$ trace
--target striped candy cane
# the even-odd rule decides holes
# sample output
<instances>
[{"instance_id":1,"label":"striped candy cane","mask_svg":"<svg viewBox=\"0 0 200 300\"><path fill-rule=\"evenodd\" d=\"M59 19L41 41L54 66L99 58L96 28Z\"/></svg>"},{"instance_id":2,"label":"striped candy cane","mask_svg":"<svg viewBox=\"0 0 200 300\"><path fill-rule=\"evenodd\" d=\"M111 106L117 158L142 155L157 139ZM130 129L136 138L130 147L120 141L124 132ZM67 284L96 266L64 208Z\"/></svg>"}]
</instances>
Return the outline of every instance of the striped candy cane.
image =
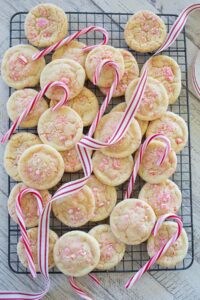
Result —
<instances>
[{"instance_id":1,"label":"striped candy cane","mask_svg":"<svg viewBox=\"0 0 200 300\"><path fill-rule=\"evenodd\" d=\"M94 300L90 297L89 297L87 293L76 284L74 277L69 277L69 282L71 286L75 293L81 297L83 299L90 300ZM92 274L89 274L89 276L93 281L99 285L100 285L100 283L96 276Z\"/></svg>"},{"instance_id":2,"label":"striped candy cane","mask_svg":"<svg viewBox=\"0 0 200 300\"><path fill-rule=\"evenodd\" d=\"M21 115L17 117L10 128L6 133L1 139L1 143L3 144L8 141L8 140L12 135L16 129L17 129L20 124L34 108L35 106L42 97L44 96L48 89L49 89L56 86L59 87L63 88L64 92L64 94L61 100L53 107L52 106L52 110L54 110L61 106L67 102L69 97L69 90L65 83L64 83L60 81L54 81L56 82L51 82L45 85L45 87L39 92L37 94L30 102L24 110Z\"/></svg>"},{"instance_id":3,"label":"striped candy cane","mask_svg":"<svg viewBox=\"0 0 200 300\"><path fill-rule=\"evenodd\" d=\"M18 222L20 228L22 241L23 241L27 258L28 262L28 265L31 273L34 278L36 277L36 273L35 266L33 261L33 257L31 252L30 243L28 237L25 223L24 218L23 212L21 208L21 201L23 196L29 193L31 193L35 196L38 206L39 217L42 213L43 209L43 200L39 192L31 188L23 188L19 193L16 198L16 202L15 207L16 205L16 211Z\"/></svg>"},{"instance_id":4,"label":"striped candy cane","mask_svg":"<svg viewBox=\"0 0 200 300\"><path fill-rule=\"evenodd\" d=\"M33 55L32 59L35 60L39 59L44 56L61 47L64 45L68 45L70 42L79 37L90 32L99 32L103 34L104 40L98 45L87 46L82 49L85 51L89 51L100 45L106 45L108 42L108 34L107 30L101 27L91 26L88 27L83 29L82 29L60 41L49 47Z\"/></svg>"},{"instance_id":5,"label":"striped candy cane","mask_svg":"<svg viewBox=\"0 0 200 300\"><path fill-rule=\"evenodd\" d=\"M176 242L182 232L183 224L180 217L174 214L167 214L162 216L157 220L157 221L153 229L152 233L154 237L156 236L160 228L165 220L169 219L173 219L177 222L178 228L177 226L177 231L170 239L166 244L162 246L158 252L153 256L150 259L135 275L131 276L131 277L125 285L125 288L130 289L142 276L145 272L149 270L154 263L164 254L165 254L168 249Z\"/></svg>"},{"instance_id":6,"label":"striped candy cane","mask_svg":"<svg viewBox=\"0 0 200 300\"><path fill-rule=\"evenodd\" d=\"M159 138L160 139L165 143L166 147L162 157L161 158L159 162L158 160L158 165L161 165L164 160L168 155L171 149L171 145L169 139L165 136L161 134L155 134L148 137L140 147L139 150L138 156L135 162L132 174L131 175L127 189L127 190L124 196L124 199L129 199L133 190L137 175L138 171L144 155L146 149L150 143L154 140Z\"/></svg>"}]
</instances>

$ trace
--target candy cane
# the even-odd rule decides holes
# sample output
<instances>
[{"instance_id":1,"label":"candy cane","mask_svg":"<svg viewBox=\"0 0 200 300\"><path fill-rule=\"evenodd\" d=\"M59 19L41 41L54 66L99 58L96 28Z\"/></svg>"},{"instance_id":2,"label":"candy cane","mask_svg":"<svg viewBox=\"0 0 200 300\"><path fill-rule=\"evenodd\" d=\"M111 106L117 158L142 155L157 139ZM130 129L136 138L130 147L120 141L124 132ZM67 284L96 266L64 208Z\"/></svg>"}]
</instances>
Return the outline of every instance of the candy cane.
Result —
<instances>
[{"instance_id":1,"label":"candy cane","mask_svg":"<svg viewBox=\"0 0 200 300\"><path fill-rule=\"evenodd\" d=\"M160 160L159 162L158 160L158 165L161 165L162 163L168 155L171 149L171 147L170 140L165 136L161 134L156 134L149 136L140 147L139 149L138 156L135 162L133 171L132 172L128 185L127 190L124 196L124 199L129 199L133 190L137 175L138 171L144 155L146 149L150 143L154 140L159 138L160 139L165 143L166 147L164 152Z\"/></svg>"},{"instance_id":2,"label":"candy cane","mask_svg":"<svg viewBox=\"0 0 200 300\"><path fill-rule=\"evenodd\" d=\"M90 300L92 300L92 298L88 296L88 294L76 284L74 277L70 277L69 280L69 282L72 288L75 292L77 294L83 299ZM99 286L100 282L95 275L91 274L88 274L91 279L96 283L97 283Z\"/></svg>"},{"instance_id":3,"label":"candy cane","mask_svg":"<svg viewBox=\"0 0 200 300\"><path fill-rule=\"evenodd\" d=\"M100 32L103 34L104 40L98 45L87 46L83 48L84 51L88 51L91 50L100 45L104 45L108 43L108 34L107 30L101 27L91 26L88 27L83 29L82 29L60 41L49 47L33 55L32 59L35 60L39 59L44 56L61 47L64 45L68 45L70 42L79 37L90 32Z\"/></svg>"},{"instance_id":4,"label":"candy cane","mask_svg":"<svg viewBox=\"0 0 200 300\"><path fill-rule=\"evenodd\" d=\"M21 208L21 201L23 196L28 193L32 193L35 197L37 201L38 206L39 216L41 215L43 208L43 201L41 196L39 192L31 188L23 188L18 194L16 198L16 203L15 203L18 222L20 228L22 241L23 241L27 258L30 271L33 277L36 277L36 273L35 266L33 261L33 257L31 252L30 243L28 237L25 223L24 218L23 212Z\"/></svg>"},{"instance_id":5,"label":"candy cane","mask_svg":"<svg viewBox=\"0 0 200 300\"><path fill-rule=\"evenodd\" d=\"M20 124L34 108L35 106L38 102L44 96L48 89L49 89L56 86L63 88L64 92L64 94L62 98L56 105L52 107L52 110L54 110L61 106L67 102L69 98L69 90L65 83L64 83L60 81L54 81L56 82L51 82L45 85L43 89L39 92L37 94L30 102L24 110L21 115L16 118L11 127L1 139L1 143L3 144L8 141L8 140L12 135L16 129L17 129Z\"/></svg>"},{"instance_id":6,"label":"candy cane","mask_svg":"<svg viewBox=\"0 0 200 300\"><path fill-rule=\"evenodd\" d=\"M183 224L180 217L174 214L168 214L161 216L157 221L153 229L152 233L154 237L156 236L160 228L165 220L170 219L174 219L177 223L178 227L176 232L169 240L166 244L162 246L158 252L153 256L150 259L135 275L131 276L131 277L125 285L125 288L130 289L142 276L145 272L149 270L152 265L164 254L165 254L168 249L176 242L182 232Z\"/></svg>"}]
</instances>

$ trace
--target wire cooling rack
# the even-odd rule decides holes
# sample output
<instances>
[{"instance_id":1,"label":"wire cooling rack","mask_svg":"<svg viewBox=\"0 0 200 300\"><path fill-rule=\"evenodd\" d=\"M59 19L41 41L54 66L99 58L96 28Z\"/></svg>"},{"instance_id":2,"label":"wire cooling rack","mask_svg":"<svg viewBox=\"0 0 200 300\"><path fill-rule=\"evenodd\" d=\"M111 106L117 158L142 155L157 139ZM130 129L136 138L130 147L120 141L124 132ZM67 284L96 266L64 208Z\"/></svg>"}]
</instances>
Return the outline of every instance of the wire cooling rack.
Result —
<instances>
[{"instance_id":1,"label":"wire cooling rack","mask_svg":"<svg viewBox=\"0 0 200 300\"><path fill-rule=\"evenodd\" d=\"M184 226L187 232L189 240L189 250L187 255L183 262L174 268L170 269L162 268L155 264L151 269L152 271L163 270L181 270L189 268L192 264L193 260L193 233L192 210L191 172L190 138L188 144L178 156L178 162L176 172L172 178L182 191L183 202L179 212L183 220ZM109 44L115 47L128 49L123 36L123 29L128 19L131 14L105 13L67 12L69 23L69 32L73 33L82 28L92 25L101 26L107 29L109 33ZM187 82L187 72L186 41L185 33L184 29L174 44L168 50L162 53L175 59L181 67L182 75L182 90L179 99L169 109L178 114L187 122L189 130L189 104ZM139 267L145 264L149 258L146 249L146 243L136 246L127 246L126 252L124 257L120 264L108 272L130 272L137 271ZM17 245L20 235L19 227L9 217L9 227L8 254L9 266L14 272L23 274L29 271L22 266L17 255ZM10 47L22 43L28 43L25 37L24 30L24 23L26 12L19 12L12 16L10 23ZM72 229L62 224L51 214L50 228L57 232L59 236ZM102 41L102 35L98 33L91 33L79 39L89 45L98 43ZM159 16L165 21L168 31L176 19L177 15L169 15L163 14ZM136 58L140 67L141 67L151 54L144 54L136 53L129 49ZM66 174L63 178L62 183L79 178L84 174L80 172L75 174ZM96 87L87 81L86 86L93 90L101 103L104 97ZM126 189L126 183L118 187L118 200L122 200L124 192ZM137 197L139 191L143 184L142 180L138 179L137 180L133 196ZM114 98L109 105L108 111L115 105L123 101L123 97L118 98ZM8 194L16 183L10 177L8 180ZM94 223L89 223L85 226L83 226L79 229L87 231L96 224ZM36 129L20 129L20 131L30 131L36 134ZM50 271L50 273L59 273L56 268ZM10 88L9 93L13 92ZM104 221L98 223L105 223Z\"/></svg>"}]
</instances>

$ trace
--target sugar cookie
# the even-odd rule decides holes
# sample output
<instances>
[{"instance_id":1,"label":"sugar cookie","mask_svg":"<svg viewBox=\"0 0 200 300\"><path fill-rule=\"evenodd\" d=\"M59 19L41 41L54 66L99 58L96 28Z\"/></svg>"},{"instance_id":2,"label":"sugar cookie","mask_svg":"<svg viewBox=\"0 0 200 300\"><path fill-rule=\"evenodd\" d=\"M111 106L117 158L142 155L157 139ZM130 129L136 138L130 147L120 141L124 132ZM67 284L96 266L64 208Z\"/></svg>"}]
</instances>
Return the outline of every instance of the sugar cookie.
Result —
<instances>
[{"instance_id":1,"label":"sugar cookie","mask_svg":"<svg viewBox=\"0 0 200 300\"><path fill-rule=\"evenodd\" d=\"M57 219L59 219L61 222L70 227L78 227L83 225L87 223L92 217L94 213L95 209L95 199L93 194L90 188L89 187L85 185L81 190L73 194L64 197L54 201L52 204L52 208L53 212Z\"/></svg>"},{"instance_id":2,"label":"sugar cookie","mask_svg":"<svg viewBox=\"0 0 200 300\"><path fill-rule=\"evenodd\" d=\"M43 143L48 144L54 148L59 151L63 151L68 150L74 147L77 142L81 139L83 131L83 124L81 119L79 115L72 109L66 106L63 106L53 111L50 108L43 113L39 120L38 125L38 134Z\"/></svg>"},{"instance_id":3,"label":"sugar cookie","mask_svg":"<svg viewBox=\"0 0 200 300\"><path fill-rule=\"evenodd\" d=\"M156 262L159 265L165 267L174 267L178 264L183 261L183 260L187 254L188 248L188 238L185 230L183 227L181 234L177 240ZM155 237L151 236L148 240L147 245L147 250L150 257L152 257L163 245L167 243L172 236L176 233L177 229L177 223L168 221L167 221L162 224L162 225L157 234Z\"/></svg>"},{"instance_id":4,"label":"sugar cookie","mask_svg":"<svg viewBox=\"0 0 200 300\"><path fill-rule=\"evenodd\" d=\"M150 59L147 65L148 75L160 81L165 87L167 91L167 93L169 97L169 104L173 104L177 99L180 94L181 90L181 71L180 67L174 59L168 56L162 55L157 55L159 56L155 56Z\"/></svg>"},{"instance_id":5,"label":"sugar cookie","mask_svg":"<svg viewBox=\"0 0 200 300\"><path fill-rule=\"evenodd\" d=\"M139 68L136 60L132 54L132 53L124 49L119 49L123 57L125 66L125 70L123 75L119 83L116 88L115 92L114 92L112 97L119 97L124 95L127 87L130 82L134 79L136 79L139 75ZM107 93L108 89L106 88L100 88L100 90L104 95Z\"/></svg>"},{"instance_id":6,"label":"sugar cookie","mask_svg":"<svg viewBox=\"0 0 200 300\"><path fill-rule=\"evenodd\" d=\"M162 163L163 164L159 165L159 161L161 160L166 147L164 143L159 141L153 141L148 145L141 162L138 173L141 178L145 181L153 184L156 183L160 183L166 180L167 179L175 172L177 164L177 158L176 154L174 150L171 150L169 154ZM138 154L139 153L136 153L136 158Z\"/></svg>"},{"instance_id":7,"label":"sugar cookie","mask_svg":"<svg viewBox=\"0 0 200 300\"><path fill-rule=\"evenodd\" d=\"M137 108L136 117L139 119L147 121L154 120L162 116L162 115L167 109L169 102L169 100L167 92L163 84L157 80L153 78L149 77L147 81L147 83L142 100L138 109ZM138 83L139 79L134 79L129 85L126 91L125 96L126 103L130 103L129 102L134 91Z\"/></svg>"},{"instance_id":8,"label":"sugar cookie","mask_svg":"<svg viewBox=\"0 0 200 300\"><path fill-rule=\"evenodd\" d=\"M81 161L80 161L75 145L74 147L70 149L65 151L61 151L60 153L63 159L64 163L64 168L65 172L68 172L73 173L81 170L82 168Z\"/></svg>"},{"instance_id":9,"label":"sugar cookie","mask_svg":"<svg viewBox=\"0 0 200 300\"><path fill-rule=\"evenodd\" d=\"M117 49L111 46L106 45L102 45L95 48L91 51L88 53L85 64L86 69L86 73L90 81L93 81L93 77L97 66L102 60L107 59L111 60L118 64L119 70L119 79L121 79L123 75L125 70L124 61L123 57L119 49ZM99 79L97 83L98 86L101 87L107 88L111 86L114 80L115 76L115 72L112 66L104 66L101 72Z\"/></svg>"},{"instance_id":10,"label":"sugar cookie","mask_svg":"<svg viewBox=\"0 0 200 300\"><path fill-rule=\"evenodd\" d=\"M84 69L85 67L85 61L87 56L87 52L85 52L84 53L83 48L87 46L83 43L76 40L73 41L72 41L67 45L65 45L59 48L54 52L52 56L52 60L66 58L74 60L80 64L81 64Z\"/></svg>"},{"instance_id":11,"label":"sugar cookie","mask_svg":"<svg viewBox=\"0 0 200 300\"><path fill-rule=\"evenodd\" d=\"M176 153L181 151L183 149L187 142L188 138L188 131L186 123L183 118L176 114L171 112L165 112L160 118L151 122L150 123L147 131L146 134L147 137L153 134L158 134L156 133L162 134L168 137L171 143L171 147L173 148Z\"/></svg>"},{"instance_id":12,"label":"sugar cookie","mask_svg":"<svg viewBox=\"0 0 200 300\"><path fill-rule=\"evenodd\" d=\"M9 118L13 121L15 121L17 117L21 115L23 111L28 105L32 99L36 96L38 92L36 90L32 89L22 89L24 90L19 90L14 92L10 97L7 102L7 111ZM20 127L25 128L29 128L34 127L36 126L41 115L44 111L48 109L48 105L45 99L43 98L38 101L37 103L33 109L24 120L20 123Z\"/></svg>"},{"instance_id":13,"label":"sugar cookie","mask_svg":"<svg viewBox=\"0 0 200 300\"><path fill-rule=\"evenodd\" d=\"M149 122L147 121L141 120L136 117L135 118L137 121L140 127L142 136L144 135L147 129ZM111 112L124 112L127 106L128 105L124 102L120 103L112 108Z\"/></svg>"},{"instance_id":14,"label":"sugar cookie","mask_svg":"<svg viewBox=\"0 0 200 300\"><path fill-rule=\"evenodd\" d=\"M25 222L26 227L34 227L38 225L39 220L38 209L37 200L36 200L34 195L30 193L24 195L21 200L21 206ZM8 211L10 216L14 222L18 223L18 219L17 218L15 205L16 203L16 198L19 192L24 189L28 187L22 183L17 183L13 188L10 193L8 200ZM39 191L42 197L43 201L43 205L45 208L46 203L51 199L51 196L47 189L42 191Z\"/></svg>"},{"instance_id":15,"label":"sugar cookie","mask_svg":"<svg viewBox=\"0 0 200 300\"><path fill-rule=\"evenodd\" d=\"M56 243L54 250L54 257L55 263L58 269L63 273L70 276L80 277L85 275L89 273L98 265L100 258L100 248L98 243L95 238L88 234L82 231L72 231L67 233L60 237Z\"/></svg>"},{"instance_id":16,"label":"sugar cookie","mask_svg":"<svg viewBox=\"0 0 200 300\"><path fill-rule=\"evenodd\" d=\"M4 156L4 167L9 176L13 178L14 180L19 181L21 180L17 167L18 167L18 162L20 157L25 150L34 145L40 144L42 143L38 136L28 132L19 132L21 133L14 134L8 142L5 149Z\"/></svg>"},{"instance_id":17,"label":"sugar cookie","mask_svg":"<svg viewBox=\"0 0 200 300\"><path fill-rule=\"evenodd\" d=\"M147 202L153 209L157 217L169 213L177 213L181 205L182 199L181 191L180 190L176 184L170 180L167 180L163 182L158 184L154 184L146 183L142 188L140 191L138 198Z\"/></svg>"},{"instance_id":18,"label":"sugar cookie","mask_svg":"<svg viewBox=\"0 0 200 300\"><path fill-rule=\"evenodd\" d=\"M164 42L167 34L167 30L165 25L161 18L156 15L150 11L144 10L136 13L130 17L126 25L124 31L124 37L126 42L130 48L138 52L152 52L158 49Z\"/></svg>"},{"instance_id":19,"label":"sugar cookie","mask_svg":"<svg viewBox=\"0 0 200 300\"><path fill-rule=\"evenodd\" d=\"M81 91L84 85L85 79L85 72L82 66L77 62L73 60L69 59L56 59L48 64L44 69L41 74L40 79L40 84L43 89L45 85L51 82L56 81L61 81L67 85L69 89L70 94L69 95L69 99L71 99L78 95ZM53 99L58 101L59 99L60 101L63 96L63 89L60 87L52 87L45 94L48 98Z\"/></svg>"},{"instance_id":20,"label":"sugar cookie","mask_svg":"<svg viewBox=\"0 0 200 300\"><path fill-rule=\"evenodd\" d=\"M111 229L113 233L118 239L126 244L131 245L137 245L147 240L150 235L154 225L156 218L153 210L150 205L149 205L144 201L137 199L126 199L117 204L113 210L110 217L110 223Z\"/></svg>"},{"instance_id":21,"label":"sugar cookie","mask_svg":"<svg viewBox=\"0 0 200 300\"><path fill-rule=\"evenodd\" d=\"M93 194L95 199L95 210L93 215L90 221L94 221L95 222L103 220L107 218L110 214L117 201L117 193L115 188L111 186L106 185L102 183L93 175L92 175L87 182L87 186L91 188Z\"/></svg>"},{"instance_id":22,"label":"sugar cookie","mask_svg":"<svg viewBox=\"0 0 200 300\"><path fill-rule=\"evenodd\" d=\"M25 21L24 26L25 30L25 34L30 43L37 47L47 47L57 42L65 37L68 31L68 20L66 15L64 11L59 7L53 4L45 3L38 5L32 9L30 11L27 15Z\"/></svg>"},{"instance_id":23,"label":"sugar cookie","mask_svg":"<svg viewBox=\"0 0 200 300\"><path fill-rule=\"evenodd\" d=\"M121 158L126 157L136 151L140 145L142 136L140 128L138 123L134 118L133 120L129 127L124 136L121 140L114 144L105 148L102 148L100 151L106 155L108 155L112 157ZM111 137L115 131L120 121L123 117L123 113L121 112L111 112L111 113L104 115L99 122L99 123L94 134L95 139L96 139L103 142L108 142Z\"/></svg>"},{"instance_id":24,"label":"sugar cookie","mask_svg":"<svg viewBox=\"0 0 200 300\"><path fill-rule=\"evenodd\" d=\"M28 230L27 229L28 238L30 242L30 246L33 257L33 261L35 265L36 271L39 272L40 270L38 263L38 228L36 227ZM49 269L53 268L55 265L53 254L54 247L58 238L57 234L54 231L50 230L49 231L49 248L48 267ZM18 243L17 246L17 253L19 257L19 259L23 266L27 268L28 266L28 262L25 250L24 244L22 240L22 238L20 238Z\"/></svg>"},{"instance_id":25,"label":"sugar cookie","mask_svg":"<svg viewBox=\"0 0 200 300\"><path fill-rule=\"evenodd\" d=\"M96 268L100 270L107 270L112 268L116 266L122 259L124 255L125 251L125 244L116 239L116 238L113 234L109 225L105 224L101 224L92 228L89 232L89 234L93 236L98 242L100 246L100 260Z\"/></svg>"},{"instance_id":26,"label":"sugar cookie","mask_svg":"<svg viewBox=\"0 0 200 300\"><path fill-rule=\"evenodd\" d=\"M121 184L127 180L130 176L133 169L133 159L131 155L123 158L115 158L108 156L105 155L99 151L96 151L93 156L92 160L93 164L93 171L95 175L101 182L110 186L116 186Z\"/></svg>"},{"instance_id":27,"label":"sugar cookie","mask_svg":"<svg viewBox=\"0 0 200 300\"><path fill-rule=\"evenodd\" d=\"M31 60L33 55L40 51L34 47L30 45L21 44L12 47L7 50L4 55L2 61L1 68L1 72L2 78L8 86L17 89L22 89L26 87L33 87L37 85L39 81L41 73L45 66L45 61L43 57L35 61Z\"/></svg>"},{"instance_id":28,"label":"sugar cookie","mask_svg":"<svg viewBox=\"0 0 200 300\"><path fill-rule=\"evenodd\" d=\"M48 189L56 185L60 180L64 172L64 163L62 157L59 152L52 147L48 145L36 145L31 147L24 151L19 160L18 165L18 171L20 176L22 180L26 185L36 189L43 190Z\"/></svg>"}]
</instances>

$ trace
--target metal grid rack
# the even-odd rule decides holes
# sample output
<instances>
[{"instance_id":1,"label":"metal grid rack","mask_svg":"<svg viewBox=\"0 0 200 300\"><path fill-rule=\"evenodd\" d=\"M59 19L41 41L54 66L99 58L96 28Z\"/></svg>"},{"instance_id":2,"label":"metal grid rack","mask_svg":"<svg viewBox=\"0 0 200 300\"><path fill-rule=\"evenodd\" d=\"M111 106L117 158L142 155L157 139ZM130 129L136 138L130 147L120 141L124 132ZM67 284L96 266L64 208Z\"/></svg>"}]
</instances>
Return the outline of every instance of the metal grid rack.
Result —
<instances>
[{"instance_id":1,"label":"metal grid rack","mask_svg":"<svg viewBox=\"0 0 200 300\"><path fill-rule=\"evenodd\" d=\"M171 269L162 268L155 264L151 269L152 271L163 270L181 270L189 268L193 261L193 236L192 213L191 169L190 144L190 139L188 144L178 156L177 170L172 179L176 182L182 192L183 199L181 208L179 213L182 217L184 225L188 235L189 241L189 250L187 255L183 262L176 267ZM67 12L69 23L69 32L73 33L82 28L92 25L101 26L107 29L109 33L109 44L116 47L128 49L123 36L123 28L131 14L107 13ZM184 29L174 44L166 51L162 53L168 55L177 61L181 68L182 74L182 89L180 97L173 106L168 107L170 110L180 115L187 123L189 129L189 104L187 82L186 40ZM146 263L149 258L146 249L146 243L136 246L128 246L124 257L120 264L108 272L132 272L138 270L138 268ZM9 222L8 259L10 267L14 272L24 274L29 272L23 267L18 258L16 248L20 234L19 227L9 217ZM25 37L24 30L24 23L26 12L19 12L12 16L10 23L10 47L22 43L28 43ZM51 229L57 232L59 236L72 229L62 224L52 215L50 225ZM91 33L82 37L79 39L89 45L98 43L103 39L100 33ZM163 15L159 15L164 21L167 26L168 31L176 19L177 15ZM129 49L136 58L140 68L151 54L146 54L136 53ZM82 172L74 174L65 174L62 183L82 177ZM100 104L104 98L98 89L89 82L85 84L97 94ZM123 195L126 188L126 183L118 187L118 200L123 199ZM137 197L139 191L143 183L139 178L137 180L133 196ZM118 98L113 98L107 110L109 111L113 106L123 101L123 97ZM16 183L10 177L8 180L8 194ZM87 231L96 224L89 223L79 229ZM36 133L36 129L19 129ZM49 273L59 273L57 269L52 269ZM9 93L13 92L10 88ZM104 221L98 223L105 223Z\"/></svg>"}]
</instances>

